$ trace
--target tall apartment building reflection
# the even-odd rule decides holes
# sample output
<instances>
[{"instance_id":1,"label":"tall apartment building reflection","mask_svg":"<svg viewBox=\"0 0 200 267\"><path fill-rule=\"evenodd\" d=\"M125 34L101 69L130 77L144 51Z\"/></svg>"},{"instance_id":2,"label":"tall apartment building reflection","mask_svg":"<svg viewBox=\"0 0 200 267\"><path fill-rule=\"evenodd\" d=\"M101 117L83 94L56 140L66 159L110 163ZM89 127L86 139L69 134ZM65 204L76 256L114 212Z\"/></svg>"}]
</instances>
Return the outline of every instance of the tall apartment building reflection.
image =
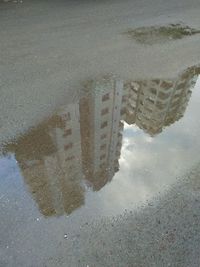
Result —
<instances>
[{"instance_id":1,"label":"tall apartment building reflection","mask_svg":"<svg viewBox=\"0 0 200 267\"><path fill-rule=\"evenodd\" d=\"M57 116L59 123L58 125L54 125L49 132L57 151L56 153L50 156L45 157L45 167L48 174L49 182L53 189L51 193L53 200L54 206L57 214L70 213L84 203L84 191L82 185L82 160L81 145L80 126L79 103L74 103L68 105L59 112L58 112Z\"/></svg>"},{"instance_id":2,"label":"tall apartment building reflection","mask_svg":"<svg viewBox=\"0 0 200 267\"><path fill-rule=\"evenodd\" d=\"M61 215L65 213L69 214L79 207L84 204L84 178L89 181L94 190L99 190L109 181L110 181L119 167L118 161L121 149L123 124L120 120L122 117L123 93L123 82L111 79L91 83L91 92L76 102L63 107L51 118L18 139L17 143L7 146L7 150L14 152L25 181L42 214L46 216L50 216Z\"/></svg>"},{"instance_id":3,"label":"tall apartment building reflection","mask_svg":"<svg viewBox=\"0 0 200 267\"><path fill-rule=\"evenodd\" d=\"M110 181L119 168L118 160L120 156L122 141L123 124L121 121L123 114L123 84L121 80L107 79L106 78L100 81L91 81L87 83L88 95L84 97L80 100L80 116L82 149L83 169L86 180L92 184L94 190L99 190L109 181Z\"/></svg>"},{"instance_id":4,"label":"tall apartment building reflection","mask_svg":"<svg viewBox=\"0 0 200 267\"><path fill-rule=\"evenodd\" d=\"M81 150L79 118L79 105L77 104L68 105L68 106L50 119L50 120L44 122L24 136L18 139L18 143L8 147L9 150L14 152L25 181L32 195L38 206L41 213L46 216L61 215L65 213L69 214L79 207L84 204L84 190L82 184Z\"/></svg>"},{"instance_id":5,"label":"tall apartment building reflection","mask_svg":"<svg viewBox=\"0 0 200 267\"><path fill-rule=\"evenodd\" d=\"M149 134L153 136L161 132L164 126L168 126L181 118L184 114L190 98L191 94L191 90L196 82L199 73L199 69L195 67L191 67L186 70L183 74L179 76L177 80L172 81L159 79L130 82L125 85L127 92L127 107L126 111L127 115L125 121L130 124L135 124Z\"/></svg>"}]
</instances>

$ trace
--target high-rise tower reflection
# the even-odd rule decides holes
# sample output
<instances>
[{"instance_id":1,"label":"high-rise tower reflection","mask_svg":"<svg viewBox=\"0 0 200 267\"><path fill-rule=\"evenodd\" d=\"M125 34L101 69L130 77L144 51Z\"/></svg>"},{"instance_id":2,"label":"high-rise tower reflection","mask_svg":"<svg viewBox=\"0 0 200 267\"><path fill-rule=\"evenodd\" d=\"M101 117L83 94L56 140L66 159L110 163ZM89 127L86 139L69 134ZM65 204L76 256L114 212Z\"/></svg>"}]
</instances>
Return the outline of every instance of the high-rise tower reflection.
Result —
<instances>
[{"instance_id":1,"label":"high-rise tower reflection","mask_svg":"<svg viewBox=\"0 0 200 267\"><path fill-rule=\"evenodd\" d=\"M83 168L85 177L92 185L94 190L98 190L102 187L109 181L110 181L119 167L118 159L119 159L121 150L122 140L123 123L121 121L121 116L123 96L123 83L120 81L112 79L104 79L100 81L92 81L88 83L89 96L80 99L80 121L81 129L83 161Z\"/></svg>"}]
</instances>

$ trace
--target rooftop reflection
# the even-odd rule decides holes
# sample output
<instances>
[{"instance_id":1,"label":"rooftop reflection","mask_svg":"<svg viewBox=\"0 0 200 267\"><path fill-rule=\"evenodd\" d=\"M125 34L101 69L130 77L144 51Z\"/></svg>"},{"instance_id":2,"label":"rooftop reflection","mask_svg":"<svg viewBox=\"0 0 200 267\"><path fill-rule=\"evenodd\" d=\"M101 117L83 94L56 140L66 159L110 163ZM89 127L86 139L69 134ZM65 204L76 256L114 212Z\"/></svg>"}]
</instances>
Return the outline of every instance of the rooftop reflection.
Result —
<instances>
[{"instance_id":1,"label":"rooftop reflection","mask_svg":"<svg viewBox=\"0 0 200 267\"><path fill-rule=\"evenodd\" d=\"M97 81L92 80L85 83L84 93L78 101L61 108L56 114L33 129L13 143L6 146L4 151L14 153L25 182L28 186L31 193L38 206L41 213L45 216L61 215L65 213L70 214L76 209L84 205L85 191L86 185L96 191L98 191L108 183L119 169L119 161L122 145L122 135L125 122L131 125L136 125L147 133L152 137L162 132L165 127L174 123L184 116L192 91L194 85L200 72L200 66L186 69L177 79L172 80L156 79L150 80L128 81L125 82L111 77L105 77Z\"/></svg>"}]
</instances>

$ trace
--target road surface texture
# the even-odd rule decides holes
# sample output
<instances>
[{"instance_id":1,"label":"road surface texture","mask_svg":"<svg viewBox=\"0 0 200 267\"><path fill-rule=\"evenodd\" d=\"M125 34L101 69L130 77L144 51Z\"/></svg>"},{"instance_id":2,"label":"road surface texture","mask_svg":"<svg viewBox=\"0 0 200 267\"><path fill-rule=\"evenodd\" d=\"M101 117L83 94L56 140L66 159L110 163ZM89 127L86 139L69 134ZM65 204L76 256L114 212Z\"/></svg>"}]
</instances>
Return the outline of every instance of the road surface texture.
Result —
<instances>
[{"instance_id":1,"label":"road surface texture","mask_svg":"<svg viewBox=\"0 0 200 267\"><path fill-rule=\"evenodd\" d=\"M199 137L200 125L199 117L200 107L200 68L200 0L194 0L123 0L107 0L99 1L83 0L33 1L29 0L15 1L5 0L0 2L0 206L0 267L55 267L60 266L79 267L96 267L100 266L129 267L200 267L200 141ZM148 108L144 97L154 92L159 85L162 89L158 95L165 105L154 99L158 114L149 109L145 116L150 124L141 123L141 117L134 115L130 94L124 93L130 89L138 94L137 105ZM186 34L181 39L176 29L176 39L166 29L183 25ZM148 37L133 38L135 29L144 29ZM74 144L62 140L70 135L75 139ZM100 157L101 162L106 158L106 167L96 158L105 150ZM109 99L109 107L98 104ZM107 121L100 121L100 116L106 115ZM106 139L106 143L100 143L100 132L101 140ZM165 29L165 36L161 33L160 29ZM157 33L153 36L149 29ZM196 34L190 34L191 28ZM110 129L103 133L104 128ZM183 94L178 93L181 88ZM97 172L97 165L101 167ZM166 98L171 100L168 104ZM71 155L70 149L74 149ZM154 101L147 97L150 102Z\"/></svg>"}]
</instances>

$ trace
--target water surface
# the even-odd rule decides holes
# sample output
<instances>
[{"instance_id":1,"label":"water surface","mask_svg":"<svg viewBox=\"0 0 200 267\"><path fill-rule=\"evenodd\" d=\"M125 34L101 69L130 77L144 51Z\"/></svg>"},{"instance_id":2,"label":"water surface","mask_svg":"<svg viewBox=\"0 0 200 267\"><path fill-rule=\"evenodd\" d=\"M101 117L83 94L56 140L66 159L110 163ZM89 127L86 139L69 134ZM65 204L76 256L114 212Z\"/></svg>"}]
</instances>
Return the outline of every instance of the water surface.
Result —
<instances>
[{"instance_id":1,"label":"water surface","mask_svg":"<svg viewBox=\"0 0 200 267\"><path fill-rule=\"evenodd\" d=\"M125 209L130 209L142 203L164 189L196 162L199 157L199 125L198 121L199 97L198 85L193 89L197 80L199 70L198 66L189 68L173 80L156 79L152 80L126 81L107 76L97 80L89 80L84 83L79 99L65 106L60 107L57 112L16 140L3 147L1 159L1 210L6 212L8 202L10 211L17 207L22 209L25 205L28 213L28 205L45 220L51 217L78 213L89 218L97 215L113 215L121 213ZM26 215L33 218L32 211Z\"/></svg>"}]
</instances>

